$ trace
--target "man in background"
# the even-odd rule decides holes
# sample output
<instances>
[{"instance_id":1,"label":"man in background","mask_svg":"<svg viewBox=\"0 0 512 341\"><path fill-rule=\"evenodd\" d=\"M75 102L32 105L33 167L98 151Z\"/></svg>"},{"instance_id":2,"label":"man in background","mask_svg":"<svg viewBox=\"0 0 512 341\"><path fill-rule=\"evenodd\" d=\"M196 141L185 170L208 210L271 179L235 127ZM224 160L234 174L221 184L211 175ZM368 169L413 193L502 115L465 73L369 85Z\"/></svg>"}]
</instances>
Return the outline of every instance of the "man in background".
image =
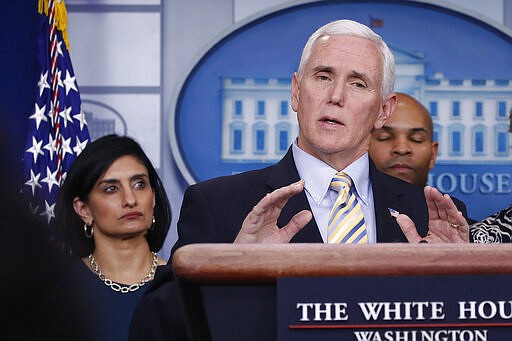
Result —
<instances>
[{"instance_id":1,"label":"man in background","mask_svg":"<svg viewBox=\"0 0 512 341\"><path fill-rule=\"evenodd\" d=\"M429 171L434 167L438 151L438 142L433 140L433 123L429 111L417 100L411 96L404 93L397 93L397 104L393 112L382 127L373 131L369 149L369 154L378 169L383 172L423 188L427 185ZM459 210L467 217L466 207L464 203L456 198L451 198ZM469 223L475 222L471 219L467 218Z\"/></svg>"},{"instance_id":2,"label":"man in background","mask_svg":"<svg viewBox=\"0 0 512 341\"><path fill-rule=\"evenodd\" d=\"M383 172L421 187L427 186L429 172L434 166L438 151L438 142L433 140L433 123L429 111L418 101L405 93L397 93L397 106L382 128L373 131L369 151L370 156L379 170Z\"/></svg>"}]
</instances>

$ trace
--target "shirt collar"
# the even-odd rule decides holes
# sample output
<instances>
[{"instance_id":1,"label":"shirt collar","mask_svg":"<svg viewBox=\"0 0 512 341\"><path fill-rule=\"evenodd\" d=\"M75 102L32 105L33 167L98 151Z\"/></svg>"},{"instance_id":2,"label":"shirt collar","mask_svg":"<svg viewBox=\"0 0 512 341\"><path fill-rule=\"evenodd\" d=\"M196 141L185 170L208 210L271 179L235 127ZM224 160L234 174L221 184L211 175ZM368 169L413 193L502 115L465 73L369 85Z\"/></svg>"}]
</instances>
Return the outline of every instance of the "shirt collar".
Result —
<instances>
[{"instance_id":1,"label":"shirt collar","mask_svg":"<svg viewBox=\"0 0 512 341\"><path fill-rule=\"evenodd\" d=\"M305 182L305 189L318 205L328 193L330 182L337 170L333 168L324 162L307 153L298 147L296 139L292 145L292 150L295 163L299 175ZM355 187L356 194L365 204L369 204L369 189L370 185L369 174L369 161L368 154L366 153L342 170L350 176Z\"/></svg>"},{"instance_id":2,"label":"shirt collar","mask_svg":"<svg viewBox=\"0 0 512 341\"><path fill-rule=\"evenodd\" d=\"M370 184L369 173L369 160L368 153L366 153L346 167L343 171L350 176L355 187L356 194L367 206L369 203Z\"/></svg>"}]
</instances>

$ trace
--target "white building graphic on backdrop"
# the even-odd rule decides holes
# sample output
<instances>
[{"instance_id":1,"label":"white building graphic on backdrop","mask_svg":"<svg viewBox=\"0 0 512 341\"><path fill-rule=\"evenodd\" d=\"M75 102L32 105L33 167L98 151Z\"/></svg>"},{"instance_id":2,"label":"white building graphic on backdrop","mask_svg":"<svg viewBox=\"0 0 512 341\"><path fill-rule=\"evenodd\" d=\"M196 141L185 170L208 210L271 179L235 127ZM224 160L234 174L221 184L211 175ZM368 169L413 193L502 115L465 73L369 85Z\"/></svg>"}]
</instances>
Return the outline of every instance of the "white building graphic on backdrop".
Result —
<instances>
[{"instance_id":1,"label":"white building graphic on backdrop","mask_svg":"<svg viewBox=\"0 0 512 341\"><path fill-rule=\"evenodd\" d=\"M439 143L438 163L500 164L510 162L510 145L508 112L512 106L512 80L504 79L446 79L441 71L430 77L425 76L424 67L426 62L422 53L412 53L392 47L396 63L396 78L395 91L408 93L418 99L430 110L434 123L434 137ZM298 126L296 115L291 109L290 102L291 79L230 77L222 79L222 161L237 163L249 162L262 163L273 163L280 159L286 152L293 138L297 136Z\"/></svg>"}]
</instances>

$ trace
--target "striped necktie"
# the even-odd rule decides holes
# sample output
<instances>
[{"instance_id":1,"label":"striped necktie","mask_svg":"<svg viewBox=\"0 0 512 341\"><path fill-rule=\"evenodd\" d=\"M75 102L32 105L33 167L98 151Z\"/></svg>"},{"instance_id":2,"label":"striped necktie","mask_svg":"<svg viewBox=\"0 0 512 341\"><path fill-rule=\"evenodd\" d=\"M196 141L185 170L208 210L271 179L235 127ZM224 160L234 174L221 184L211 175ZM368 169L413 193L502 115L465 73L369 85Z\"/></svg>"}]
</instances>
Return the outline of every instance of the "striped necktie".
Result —
<instances>
[{"instance_id":1,"label":"striped necktie","mask_svg":"<svg viewBox=\"0 0 512 341\"><path fill-rule=\"evenodd\" d=\"M331 181L330 188L338 192L338 196L329 216L328 235L328 243L348 243L368 243L367 233L362 210L353 190L351 190L352 180L348 175L342 172L337 172Z\"/></svg>"}]
</instances>

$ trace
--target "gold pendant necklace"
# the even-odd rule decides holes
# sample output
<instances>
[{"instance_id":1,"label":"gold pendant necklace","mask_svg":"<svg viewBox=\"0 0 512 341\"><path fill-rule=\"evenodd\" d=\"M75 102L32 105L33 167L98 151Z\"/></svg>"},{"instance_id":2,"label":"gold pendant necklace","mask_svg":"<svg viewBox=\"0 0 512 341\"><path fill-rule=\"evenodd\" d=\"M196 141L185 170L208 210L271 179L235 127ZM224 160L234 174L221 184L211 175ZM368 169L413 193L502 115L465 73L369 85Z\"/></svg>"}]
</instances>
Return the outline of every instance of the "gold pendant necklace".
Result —
<instances>
[{"instance_id":1,"label":"gold pendant necklace","mask_svg":"<svg viewBox=\"0 0 512 341\"><path fill-rule=\"evenodd\" d=\"M109 287L113 290L117 292L125 293L132 292L137 290L153 279L155 274L158 263L158 257L156 252L152 252L153 258L149 273L143 278L140 282L129 285L121 285L113 281L105 276L101 271L98 266L92 253L88 257L91 267L105 285Z\"/></svg>"}]
</instances>

